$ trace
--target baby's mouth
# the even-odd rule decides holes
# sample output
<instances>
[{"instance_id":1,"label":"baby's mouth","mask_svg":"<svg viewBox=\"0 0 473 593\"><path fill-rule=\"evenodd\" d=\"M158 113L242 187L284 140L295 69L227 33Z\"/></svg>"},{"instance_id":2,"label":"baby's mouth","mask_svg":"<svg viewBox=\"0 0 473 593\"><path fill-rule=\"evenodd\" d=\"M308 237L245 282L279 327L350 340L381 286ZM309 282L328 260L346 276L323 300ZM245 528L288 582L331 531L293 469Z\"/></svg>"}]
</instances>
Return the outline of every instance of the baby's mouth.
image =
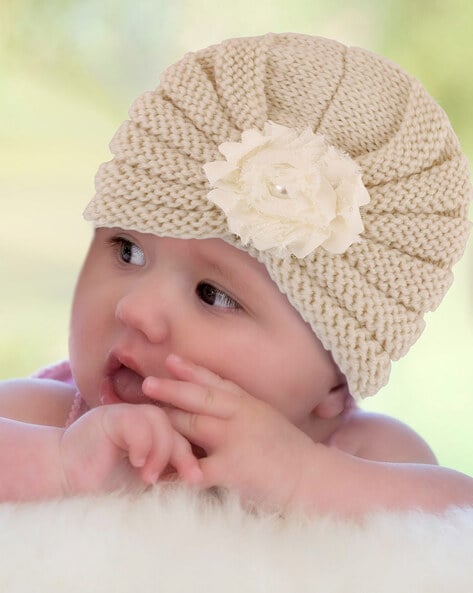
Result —
<instances>
[{"instance_id":1,"label":"baby's mouth","mask_svg":"<svg viewBox=\"0 0 473 593\"><path fill-rule=\"evenodd\" d=\"M149 402L149 398L144 395L142 389L142 385L144 378L136 372L126 366L122 366L112 374L111 379L112 386L119 399L128 403L138 403Z\"/></svg>"},{"instance_id":2,"label":"baby's mouth","mask_svg":"<svg viewBox=\"0 0 473 593\"><path fill-rule=\"evenodd\" d=\"M121 362L118 358L111 356L107 366L104 380L102 385L101 400L103 404L122 403L130 403L134 404L143 403L156 403L144 395L142 389L142 385L144 378L141 374Z\"/></svg>"}]
</instances>

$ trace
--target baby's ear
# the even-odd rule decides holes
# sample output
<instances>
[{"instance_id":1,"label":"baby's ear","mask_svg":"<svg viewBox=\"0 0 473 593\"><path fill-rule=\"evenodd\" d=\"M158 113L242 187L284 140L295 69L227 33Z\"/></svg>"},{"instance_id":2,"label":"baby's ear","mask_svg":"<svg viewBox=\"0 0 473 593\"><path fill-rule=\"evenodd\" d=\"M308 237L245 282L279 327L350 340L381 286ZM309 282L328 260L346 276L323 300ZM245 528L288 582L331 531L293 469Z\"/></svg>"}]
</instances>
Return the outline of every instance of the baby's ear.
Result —
<instances>
[{"instance_id":1,"label":"baby's ear","mask_svg":"<svg viewBox=\"0 0 473 593\"><path fill-rule=\"evenodd\" d=\"M344 411L348 397L347 386L345 382L343 382L331 389L321 402L318 403L312 412L318 417L324 419L331 419L336 417Z\"/></svg>"}]
</instances>

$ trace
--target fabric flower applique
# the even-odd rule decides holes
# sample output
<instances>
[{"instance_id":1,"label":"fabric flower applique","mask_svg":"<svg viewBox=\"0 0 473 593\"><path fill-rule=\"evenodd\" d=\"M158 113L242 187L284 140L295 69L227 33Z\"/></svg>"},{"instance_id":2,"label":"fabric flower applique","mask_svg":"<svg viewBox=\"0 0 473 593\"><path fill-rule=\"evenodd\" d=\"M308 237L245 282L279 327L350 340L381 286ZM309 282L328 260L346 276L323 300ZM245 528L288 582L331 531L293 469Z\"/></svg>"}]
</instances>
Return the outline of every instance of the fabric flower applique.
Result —
<instances>
[{"instance_id":1,"label":"fabric flower applique","mask_svg":"<svg viewBox=\"0 0 473 593\"><path fill-rule=\"evenodd\" d=\"M243 131L240 142L224 142L218 148L226 160L209 162L203 166L212 189L208 194L208 199L222 209L227 218L229 231L239 236L244 245L251 245L260 251L273 250L281 257L292 255L302 259L321 246L332 254L344 253L352 243L359 242L363 227L359 208L369 202L370 196L362 181L361 171L353 159L327 142L324 136L307 128L301 132L272 122L266 122L263 131L252 129Z\"/></svg>"}]
</instances>

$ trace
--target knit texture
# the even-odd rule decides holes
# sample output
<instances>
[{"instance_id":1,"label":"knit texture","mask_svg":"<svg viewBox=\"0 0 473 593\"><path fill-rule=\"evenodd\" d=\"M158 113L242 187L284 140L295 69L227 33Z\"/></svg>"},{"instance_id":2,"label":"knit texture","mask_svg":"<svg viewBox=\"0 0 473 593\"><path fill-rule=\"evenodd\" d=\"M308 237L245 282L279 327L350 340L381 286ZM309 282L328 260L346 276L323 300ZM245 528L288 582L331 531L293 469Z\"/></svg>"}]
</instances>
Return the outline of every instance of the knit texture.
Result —
<instances>
[{"instance_id":1,"label":"knit texture","mask_svg":"<svg viewBox=\"0 0 473 593\"><path fill-rule=\"evenodd\" d=\"M445 113L415 79L387 60L360 48L349 48L332 40L296 34L270 34L260 37L232 39L186 56L164 72L157 90L142 94L130 108L130 120L123 123L110 143L114 158L100 167L96 177L96 194L84 214L98 226L110 226L180 238L221 238L263 262L275 283L313 330L347 378L352 396L359 398L375 394L388 380L391 363L406 353L424 329L424 313L437 307L452 281L451 267L462 255L471 226L466 217L472 193L468 165ZM241 131L256 127L262 129L267 120L301 130L309 126L315 132L323 133L330 144L348 153L359 165L371 202L360 210L365 229L361 242L351 245L345 253L333 255L320 248L302 260L290 255L280 259L270 252L243 247L238 237L229 233L224 213L206 198L210 188L202 167L207 162L222 159L217 147L224 141L240 141Z\"/></svg>"}]
</instances>

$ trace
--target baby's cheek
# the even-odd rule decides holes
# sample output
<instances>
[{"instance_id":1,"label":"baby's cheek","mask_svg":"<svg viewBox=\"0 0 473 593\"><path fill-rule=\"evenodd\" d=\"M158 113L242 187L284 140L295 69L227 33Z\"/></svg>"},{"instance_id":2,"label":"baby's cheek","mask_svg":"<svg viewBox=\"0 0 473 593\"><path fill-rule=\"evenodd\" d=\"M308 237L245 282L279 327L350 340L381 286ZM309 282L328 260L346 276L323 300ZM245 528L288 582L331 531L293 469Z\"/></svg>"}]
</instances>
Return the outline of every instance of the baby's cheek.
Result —
<instances>
[{"instance_id":1,"label":"baby's cheek","mask_svg":"<svg viewBox=\"0 0 473 593\"><path fill-rule=\"evenodd\" d=\"M100 390L98 378L98 373L93 365L89 364L85 356L81 361L77 360L76 356L71 356L70 361L71 369L73 378L78 391L89 408L94 408L100 405Z\"/></svg>"}]
</instances>

